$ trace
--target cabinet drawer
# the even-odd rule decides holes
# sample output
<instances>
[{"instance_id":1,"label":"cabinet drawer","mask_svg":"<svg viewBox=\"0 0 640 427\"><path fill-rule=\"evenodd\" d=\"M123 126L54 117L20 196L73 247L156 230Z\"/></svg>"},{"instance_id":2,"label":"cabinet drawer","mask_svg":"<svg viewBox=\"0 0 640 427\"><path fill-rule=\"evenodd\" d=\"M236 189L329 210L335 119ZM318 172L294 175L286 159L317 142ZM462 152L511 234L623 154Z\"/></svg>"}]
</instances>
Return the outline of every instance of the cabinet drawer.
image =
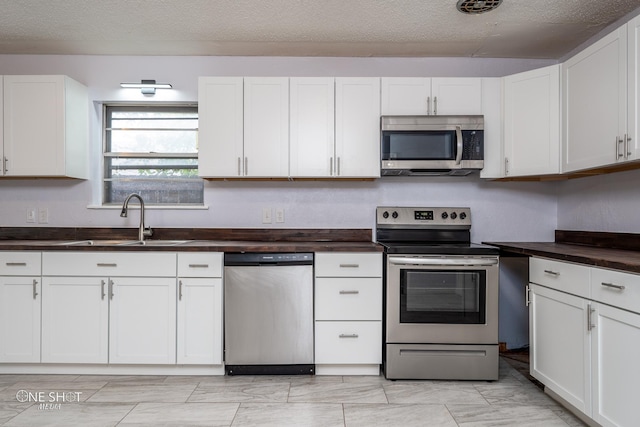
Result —
<instances>
[{"instance_id":1,"label":"cabinet drawer","mask_svg":"<svg viewBox=\"0 0 640 427\"><path fill-rule=\"evenodd\" d=\"M342 252L340 253L315 253L315 273L316 277L382 277L382 253L348 253Z\"/></svg>"},{"instance_id":2,"label":"cabinet drawer","mask_svg":"<svg viewBox=\"0 0 640 427\"><path fill-rule=\"evenodd\" d=\"M543 258L532 257L530 260L530 281L534 283L586 298L589 298L590 292L590 267L582 265L556 261Z\"/></svg>"},{"instance_id":3,"label":"cabinet drawer","mask_svg":"<svg viewBox=\"0 0 640 427\"><path fill-rule=\"evenodd\" d=\"M591 268L591 297L593 300L638 313L640 313L640 275L597 268Z\"/></svg>"},{"instance_id":4,"label":"cabinet drawer","mask_svg":"<svg viewBox=\"0 0 640 427\"><path fill-rule=\"evenodd\" d=\"M178 253L178 277L222 277L223 253L219 252L206 252L204 253Z\"/></svg>"},{"instance_id":5,"label":"cabinet drawer","mask_svg":"<svg viewBox=\"0 0 640 427\"><path fill-rule=\"evenodd\" d=\"M382 278L317 278L315 284L315 320L382 320Z\"/></svg>"},{"instance_id":6,"label":"cabinet drawer","mask_svg":"<svg viewBox=\"0 0 640 427\"><path fill-rule=\"evenodd\" d=\"M343 322L317 321L315 325L315 364L376 364L381 363L382 339L382 325L381 321L363 322Z\"/></svg>"},{"instance_id":7,"label":"cabinet drawer","mask_svg":"<svg viewBox=\"0 0 640 427\"><path fill-rule=\"evenodd\" d=\"M68 276L110 276L172 277L176 277L176 253L165 252L151 253L117 252L43 252L42 275L55 276L63 275Z\"/></svg>"},{"instance_id":8,"label":"cabinet drawer","mask_svg":"<svg viewBox=\"0 0 640 427\"><path fill-rule=\"evenodd\" d=\"M0 252L0 275L12 276L35 275L41 275L41 252Z\"/></svg>"}]
</instances>

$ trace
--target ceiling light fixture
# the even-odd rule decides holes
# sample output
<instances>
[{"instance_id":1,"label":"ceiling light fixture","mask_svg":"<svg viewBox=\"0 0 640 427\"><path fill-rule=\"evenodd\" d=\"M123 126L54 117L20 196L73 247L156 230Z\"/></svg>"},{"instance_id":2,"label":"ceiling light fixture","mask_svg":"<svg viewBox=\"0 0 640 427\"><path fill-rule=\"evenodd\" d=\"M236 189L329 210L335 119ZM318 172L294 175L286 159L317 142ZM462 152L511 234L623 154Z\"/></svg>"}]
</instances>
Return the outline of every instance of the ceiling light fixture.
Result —
<instances>
[{"instance_id":1,"label":"ceiling light fixture","mask_svg":"<svg viewBox=\"0 0 640 427\"><path fill-rule=\"evenodd\" d=\"M496 9L502 2L502 0L459 0L457 3L457 9L461 12L467 14L478 14L490 11Z\"/></svg>"},{"instance_id":2,"label":"ceiling light fixture","mask_svg":"<svg viewBox=\"0 0 640 427\"><path fill-rule=\"evenodd\" d=\"M156 93L156 89L172 89L172 85L168 83L156 83L156 80L141 80L141 83L120 83L121 88L137 88L141 89L141 93L145 95L153 95Z\"/></svg>"}]
</instances>

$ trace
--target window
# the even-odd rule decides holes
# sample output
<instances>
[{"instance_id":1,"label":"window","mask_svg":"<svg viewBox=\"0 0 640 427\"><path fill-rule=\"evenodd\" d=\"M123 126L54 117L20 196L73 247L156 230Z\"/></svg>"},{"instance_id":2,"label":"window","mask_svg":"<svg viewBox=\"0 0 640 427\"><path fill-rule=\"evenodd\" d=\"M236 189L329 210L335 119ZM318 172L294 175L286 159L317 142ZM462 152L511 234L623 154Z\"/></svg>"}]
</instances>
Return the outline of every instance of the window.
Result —
<instances>
[{"instance_id":1,"label":"window","mask_svg":"<svg viewBox=\"0 0 640 427\"><path fill-rule=\"evenodd\" d=\"M125 106L105 105L104 110L104 156L103 205L121 204L130 193L139 193L147 205L203 205L203 180L198 177L198 115L197 106Z\"/></svg>"}]
</instances>

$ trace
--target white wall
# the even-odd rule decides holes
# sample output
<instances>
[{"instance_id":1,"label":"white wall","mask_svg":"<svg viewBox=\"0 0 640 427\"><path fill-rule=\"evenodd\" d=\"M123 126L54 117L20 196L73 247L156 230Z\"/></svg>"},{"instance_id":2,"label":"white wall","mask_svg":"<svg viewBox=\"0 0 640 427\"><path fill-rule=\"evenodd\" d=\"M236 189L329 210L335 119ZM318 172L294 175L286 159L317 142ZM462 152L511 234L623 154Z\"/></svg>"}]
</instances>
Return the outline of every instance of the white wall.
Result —
<instances>
[{"instance_id":1,"label":"white wall","mask_svg":"<svg viewBox=\"0 0 640 427\"><path fill-rule=\"evenodd\" d=\"M640 233L640 170L635 170L572 180L558 184L558 229L581 230L636 233Z\"/></svg>"},{"instance_id":2,"label":"white wall","mask_svg":"<svg viewBox=\"0 0 640 427\"><path fill-rule=\"evenodd\" d=\"M114 209L87 209L100 201L100 167L101 133L100 103L106 101L197 101L197 76L204 75L326 76L501 76L551 64L547 60L457 58L292 58L270 57L139 57L28 55L0 55L0 74L66 74L88 86L93 106L91 113L91 179L87 181L45 180L0 180L0 226L26 226L26 210L33 207L49 209L49 226L137 226L137 214L123 220ZM265 226L301 227L374 228L374 207L381 205L471 206L474 223L472 234L473 240L552 240L556 222L556 189L551 183L503 183L485 182L476 177L441 177L437 178L388 178L367 182L320 181L316 182L205 182L205 202L210 209L198 210L149 210L146 221L153 227L262 227L261 212L264 207L285 209L285 223ZM119 82L153 79L174 84L174 90L161 90L152 98L146 98L135 90L119 88Z\"/></svg>"}]
</instances>

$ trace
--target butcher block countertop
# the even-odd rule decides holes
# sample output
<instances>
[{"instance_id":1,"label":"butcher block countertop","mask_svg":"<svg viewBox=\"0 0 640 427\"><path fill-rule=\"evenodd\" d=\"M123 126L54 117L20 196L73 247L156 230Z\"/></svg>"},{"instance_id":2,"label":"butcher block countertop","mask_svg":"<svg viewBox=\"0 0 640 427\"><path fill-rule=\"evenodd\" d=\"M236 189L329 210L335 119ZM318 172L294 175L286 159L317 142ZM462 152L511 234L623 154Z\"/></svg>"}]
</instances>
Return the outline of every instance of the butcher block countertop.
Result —
<instances>
[{"instance_id":1,"label":"butcher block countertop","mask_svg":"<svg viewBox=\"0 0 640 427\"><path fill-rule=\"evenodd\" d=\"M80 251L176 251L255 252L382 252L383 247L372 241L372 231L368 229L246 229L173 228L155 229L152 237L147 239L147 245L136 244L138 229L98 228L59 228L37 227L18 227L16 228L0 228L0 250L34 250L49 251L53 250Z\"/></svg>"},{"instance_id":2,"label":"butcher block countertop","mask_svg":"<svg viewBox=\"0 0 640 427\"><path fill-rule=\"evenodd\" d=\"M620 270L640 274L640 234L555 230L555 242L484 242L488 244L499 247L503 255L511 255L536 256L612 269Z\"/></svg>"}]
</instances>

